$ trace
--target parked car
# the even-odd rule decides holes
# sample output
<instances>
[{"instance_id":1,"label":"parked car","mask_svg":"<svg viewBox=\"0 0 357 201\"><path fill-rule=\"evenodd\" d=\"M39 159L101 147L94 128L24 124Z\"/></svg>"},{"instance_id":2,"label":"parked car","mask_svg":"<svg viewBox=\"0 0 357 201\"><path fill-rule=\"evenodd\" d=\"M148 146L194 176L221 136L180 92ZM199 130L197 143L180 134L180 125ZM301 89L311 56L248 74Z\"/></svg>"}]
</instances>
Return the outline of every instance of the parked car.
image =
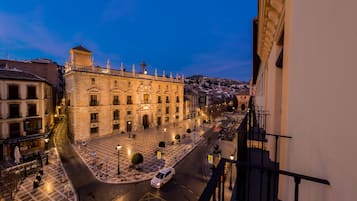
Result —
<instances>
[{"instance_id":1,"label":"parked car","mask_svg":"<svg viewBox=\"0 0 357 201\"><path fill-rule=\"evenodd\" d=\"M155 188L160 188L166 183L172 179L175 174L175 169L173 167L169 167L167 168L161 169L154 177L151 181L151 186Z\"/></svg>"}]
</instances>

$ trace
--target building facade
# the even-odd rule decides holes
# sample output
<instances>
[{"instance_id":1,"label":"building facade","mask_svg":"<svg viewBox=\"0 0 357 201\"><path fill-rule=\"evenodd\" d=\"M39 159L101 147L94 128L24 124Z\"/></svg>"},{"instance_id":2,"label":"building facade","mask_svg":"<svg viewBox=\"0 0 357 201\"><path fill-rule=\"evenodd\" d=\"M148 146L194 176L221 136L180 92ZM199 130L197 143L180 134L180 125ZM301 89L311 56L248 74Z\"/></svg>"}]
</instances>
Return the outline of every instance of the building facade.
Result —
<instances>
[{"instance_id":1,"label":"building facade","mask_svg":"<svg viewBox=\"0 0 357 201\"><path fill-rule=\"evenodd\" d=\"M255 50L253 70L253 84L255 88L255 105L270 113L266 118L266 133L289 135L292 139L282 139L279 145L278 157L281 169L328 180L331 185L326 185L302 180L299 189L299 200L309 201L322 200L328 201L341 200L352 200L357 194L355 188L357 181L355 153L354 143L357 138L354 126L357 110L356 104L357 98L354 81L357 70L355 66L355 48L357 44L357 26L353 26L357 15L354 9L357 5L356 1L288 0L260 0L258 18L254 23L256 40L253 45ZM284 176L279 176L279 199L285 201L294 200L294 194L295 186L294 179ZM270 158L274 160L274 139L268 139L268 146L270 153Z\"/></svg>"},{"instance_id":2,"label":"building facade","mask_svg":"<svg viewBox=\"0 0 357 201\"><path fill-rule=\"evenodd\" d=\"M184 87L184 79L177 76L173 78L171 72L169 78L164 74L160 77L156 71L154 75L149 75L147 69L142 69L142 72L137 72L133 64L132 71L127 72L122 65L119 70L111 69L109 61L106 68L95 66L92 57L92 52L81 46L70 49L70 60L66 65L65 69L66 91L66 103L68 116L69 130L73 137L74 142L85 140L114 133L131 132L153 127L173 125L184 118L183 114L184 99L183 101Z\"/></svg>"},{"instance_id":3,"label":"building facade","mask_svg":"<svg viewBox=\"0 0 357 201\"><path fill-rule=\"evenodd\" d=\"M239 112L243 113L247 112L250 97L249 92L248 90L244 90L240 91L240 92L236 94L237 102L237 106L236 111Z\"/></svg>"},{"instance_id":4,"label":"building facade","mask_svg":"<svg viewBox=\"0 0 357 201\"><path fill-rule=\"evenodd\" d=\"M16 68L39 76L47 80L52 86L53 101L53 105L58 106L53 110L58 114L63 112L57 110L61 110L61 101L64 96L65 88L65 84L63 75L64 73L64 66L58 64L48 59L35 59L26 61L8 60L0 59L0 67Z\"/></svg>"},{"instance_id":5,"label":"building facade","mask_svg":"<svg viewBox=\"0 0 357 201\"><path fill-rule=\"evenodd\" d=\"M15 146L18 146L22 156L24 156L43 151L44 145L44 138L47 131L48 133L53 122L54 114L53 115L52 93L52 86L45 79L30 73L15 69L0 68L0 160L13 160L14 156L14 150Z\"/></svg>"}]
</instances>

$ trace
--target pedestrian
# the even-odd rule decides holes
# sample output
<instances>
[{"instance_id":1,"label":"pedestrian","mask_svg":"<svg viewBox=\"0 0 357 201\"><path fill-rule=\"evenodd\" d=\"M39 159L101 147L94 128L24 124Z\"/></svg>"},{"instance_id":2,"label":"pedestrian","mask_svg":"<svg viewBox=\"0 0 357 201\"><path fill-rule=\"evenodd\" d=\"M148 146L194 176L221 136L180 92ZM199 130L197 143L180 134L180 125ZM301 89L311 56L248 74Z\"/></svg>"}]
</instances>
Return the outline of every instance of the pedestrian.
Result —
<instances>
[{"instance_id":1,"label":"pedestrian","mask_svg":"<svg viewBox=\"0 0 357 201\"><path fill-rule=\"evenodd\" d=\"M69 184L70 183L66 183L64 186L64 192L68 199L71 195L71 188Z\"/></svg>"}]
</instances>

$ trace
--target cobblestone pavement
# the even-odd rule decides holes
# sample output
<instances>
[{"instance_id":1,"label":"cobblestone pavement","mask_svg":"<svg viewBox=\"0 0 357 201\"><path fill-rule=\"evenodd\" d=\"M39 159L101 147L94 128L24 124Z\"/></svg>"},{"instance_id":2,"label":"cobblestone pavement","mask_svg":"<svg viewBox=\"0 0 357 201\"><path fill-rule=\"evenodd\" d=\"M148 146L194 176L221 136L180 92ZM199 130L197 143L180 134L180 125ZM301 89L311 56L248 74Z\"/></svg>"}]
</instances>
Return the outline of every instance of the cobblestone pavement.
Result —
<instances>
[{"instance_id":1,"label":"cobblestone pavement","mask_svg":"<svg viewBox=\"0 0 357 201\"><path fill-rule=\"evenodd\" d=\"M18 190L15 195L15 200L30 201L46 201L44 200L56 201L67 200L76 201L77 197L75 196L75 192L71 183L68 179L61 162L56 149L52 148L49 152L49 165L43 164L43 171L44 173L41 180L39 188L33 188L33 181L35 180L36 174L30 175L24 179L20 185L19 184Z\"/></svg>"},{"instance_id":2,"label":"cobblestone pavement","mask_svg":"<svg viewBox=\"0 0 357 201\"><path fill-rule=\"evenodd\" d=\"M110 183L133 183L151 179L160 168L174 166L199 144L203 141L203 137L201 137L208 128L198 127L197 131L193 131L189 134L185 133L187 128L193 128L192 121L185 120L179 126L166 128L166 133L163 128L159 129L151 128L144 131L131 133L131 135L135 134L135 138L129 138L129 134L115 134L85 142L85 147L80 143L73 145L74 149L86 164L99 181ZM136 153L141 153L144 158L144 162L139 165L139 169L131 168L131 157ZM158 159L155 150L158 150L159 141L166 141L166 148L162 148L162 159ZM118 152L116 149L117 143L122 146L119 157L120 175L117 174L118 170ZM181 134L181 140L179 143L173 138L177 134ZM183 138L182 134L187 136Z\"/></svg>"}]
</instances>

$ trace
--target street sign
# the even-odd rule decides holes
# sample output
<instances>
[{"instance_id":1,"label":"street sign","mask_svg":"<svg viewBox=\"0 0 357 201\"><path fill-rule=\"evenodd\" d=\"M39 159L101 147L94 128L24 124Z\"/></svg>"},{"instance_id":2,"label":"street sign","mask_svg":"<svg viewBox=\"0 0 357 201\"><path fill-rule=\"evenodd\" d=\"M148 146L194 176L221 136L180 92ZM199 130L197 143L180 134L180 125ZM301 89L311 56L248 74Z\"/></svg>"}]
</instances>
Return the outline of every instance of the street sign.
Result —
<instances>
[{"instance_id":1,"label":"street sign","mask_svg":"<svg viewBox=\"0 0 357 201\"><path fill-rule=\"evenodd\" d=\"M162 158L161 153L161 151L157 151L157 159L161 159Z\"/></svg>"},{"instance_id":2,"label":"street sign","mask_svg":"<svg viewBox=\"0 0 357 201\"><path fill-rule=\"evenodd\" d=\"M208 155L208 162L209 164L213 164L213 155Z\"/></svg>"}]
</instances>

